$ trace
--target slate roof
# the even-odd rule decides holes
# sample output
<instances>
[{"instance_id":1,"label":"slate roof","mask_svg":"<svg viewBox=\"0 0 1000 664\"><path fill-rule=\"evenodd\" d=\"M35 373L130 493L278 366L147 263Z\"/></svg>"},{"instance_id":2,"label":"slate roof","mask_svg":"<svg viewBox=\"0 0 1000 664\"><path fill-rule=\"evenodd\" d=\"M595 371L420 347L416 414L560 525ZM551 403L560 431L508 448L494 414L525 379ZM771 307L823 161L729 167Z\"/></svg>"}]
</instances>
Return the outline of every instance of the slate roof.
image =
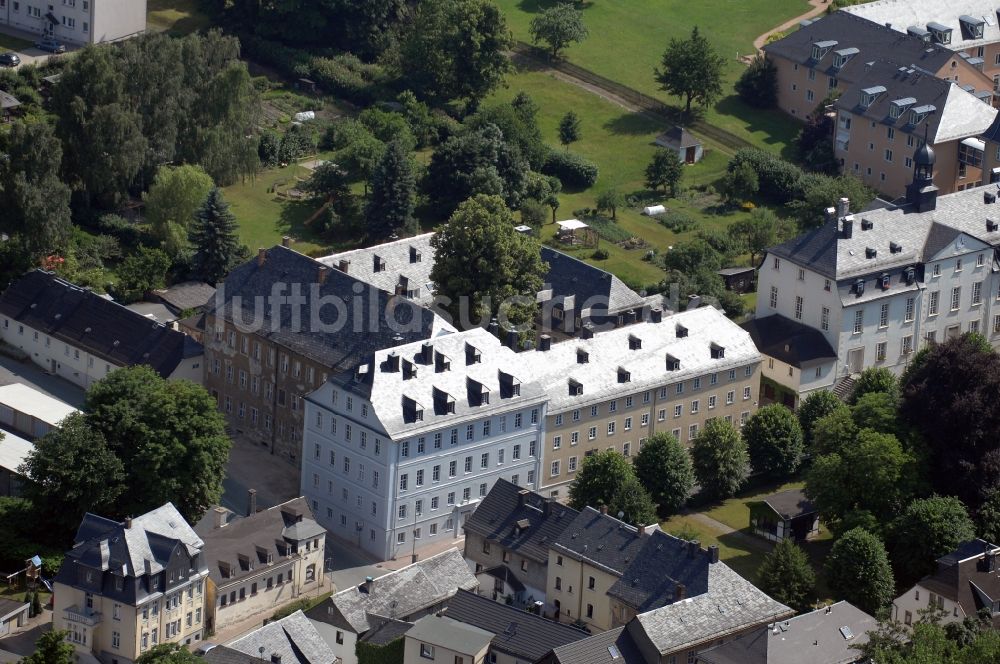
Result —
<instances>
[{"instance_id":1,"label":"slate roof","mask_svg":"<svg viewBox=\"0 0 1000 664\"><path fill-rule=\"evenodd\" d=\"M208 664L260 664L260 659L259 654L255 655L250 655L221 645L213 648L201 658Z\"/></svg>"},{"instance_id":2,"label":"slate roof","mask_svg":"<svg viewBox=\"0 0 1000 664\"><path fill-rule=\"evenodd\" d=\"M659 653L664 654L685 650L739 632L752 626L787 618L795 614L790 608L772 599L734 571L722 561L709 565L708 592L637 615L627 626L635 639L640 632Z\"/></svg>"},{"instance_id":3,"label":"slate roof","mask_svg":"<svg viewBox=\"0 0 1000 664\"><path fill-rule=\"evenodd\" d=\"M349 371L377 350L432 337L441 329L450 329L435 314L407 300L396 297L288 248L276 246L265 252L262 266L257 256L232 271L224 282L224 303L220 306L216 297L208 306L206 312L230 321L234 318L234 299L241 307L235 314L247 325L260 320L258 334L297 353L333 369ZM270 298L274 284L281 284L284 294L298 290L303 302L301 309L282 305L278 314L263 303ZM319 298L344 303L344 308L320 302ZM320 267L327 270L324 284L319 284ZM396 324L389 326L386 311L395 318Z\"/></svg>"},{"instance_id":4,"label":"slate roof","mask_svg":"<svg viewBox=\"0 0 1000 664\"><path fill-rule=\"evenodd\" d=\"M406 636L415 640L431 644L441 648L455 651L459 653L473 655L478 653L488 646L494 637L493 633L465 623L457 621L449 617L431 614L423 617L416 621Z\"/></svg>"},{"instance_id":5,"label":"slate roof","mask_svg":"<svg viewBox=\"0 0 1000 664\"><path fill-rule=\"evenodd\" d=\"M505 653L519 660L536 661L554 648L586 638L589 634L582 630L541 617L510 606L505 605L465 590L459 590L448 602L444 615L455 620L483 629L494 634L491 649Z\"/></svg>"},{"instance_id":6,"label":"slate roof","mask_svg":"<svg viewBox=\"0 0 1000 664\"><path fill-rule=\"evenodd\" d=\"M608 591L608 595L619 600L639 614L677 601L678 584L684 585L684 597L692 597L708 592L709 567L720 563L710 563L709 552L692 543L659 531L643 538L643 545L634 559Z\"/></svg>"},{"instance_id":7,"label":"slate roof","mask_svg":"<svg viewBox=\"0 0 1000 664\"><path fill-rule=\"evenodd\" d=\"M291 553L291 545L297 542L326 536L325 530L317 524L306 499L300 497L242 518L235 519L224 526L207 531L202 536L204 541L203 552L211 580L219 587L241 582L244 578L260 572L253 568L267 566L268 554L275 562L285 558ZM229 576L223 576L223 565L233 573Z\"/></svg>"},{"instance_id":8,"label":"slate roof","mask_svg":"<svg viewBox=\"0 0 1000 664\"><path fill-rule=\"evenodd\" d=\"M676 149L684 149L688 147L693 147L701 145L701 142L683 127L675 126L656 137L655 144Z\"/></svg>"},{"instance_id":9,"label":"slate roof","mask_svg":"<svg viewBox=\"0 0 1000 664\"><path fill-rule=\"evenodd\" d=\"M773 511L783 519L788 520L801 516L815 513L817 511L815 507L806 497L802 489L790 489L772 494L763 498L762 502L767 504Z\"/></svg>"},{"instance_id":10,"label":"slate roof","mask_svg":"<svg viewBox=\"0 0 1000 664\"><path fill-rule=\"evenodd\" d=\"M836 358L837 354L823 334L818 330L778 314L773 314L762 318L751 319L741 324L742 328L746 330L761 353L785 363L800 368L804 365L820 360Z\"/></svg>"},{"instance_id":11,"label":"slate roof","mask_svg":"<svg viewBox=\"0 0 1000 664\"><path fill-rule=\"evenodd\" d=\"M283 664L329 664L335 661L335 655L306 616L299 610L289 616L268 624L228 644L229 648L245 654L260 657L259 647L264 647L264 661L270 661L272 655L279 655Z\"/></svg>"},{"instance_id":12,"label":"slate roof","mask_svg":"<svg viewBox=\"0 0 1000 664\"><path fill-rule=\"evenodd\" d=\"M995 3L978 0L956 0L952 2L943 3L938 0L879 0L875 2L844 8L842 12L851 14L879 25L891 24L892 30L905 33L910 26L925 28L929 23L936 23L952 28L951 50L963 50L1000 41L1000 27L997 22ZM982 38L976 38L969 34L964 34L959 19L963 15L970 15L976 18L986 17Z\"/></svg>"},{"instance_id":13,"label":"slate roof","mask_svg":"<svg viewBox=\"0 0 1000 664\"><path fill-rule=\"evenodd\" d=\"M444 601L460 589L473 590L478 587L478 583L458 549L451 549L372 580L371 592L365 592L361 586L346 589L335 594L328 600L310 610L309 618L329 623L357 634L362 634L373 628L379 618L404 619L411 615Z\"/></svg>"},{"instance_id":14,"label":"slate roof","mask_svg":"<svg viewBox=\"0 0 1000 664\"><path fill-rule=\"evenodd\" d=\"M0 297L0 314L62 342L90 353L109 363L120 366L149 365L161 376L169 377L182 360L203 354L202 346L189 337L162 324L154 322L111 300L61 279L54 274L41 270L33 270L12 283Z\"/></svg>"},{"instance_id":15,"label":"slate roof","mask_svg":"<svg viewBox=\"0 0 1000 664\"><path fill-rule=\"evenodd\" d=\"M978 135L989 129L997 115L997 110L952 82L936 78L932 73L911 67L910 63L894 61L877 62L848 87L834 104L836 108L893 128L898 132L923 138L926 128L929 134L928 141L932 145ZM861 91L883 85L885 89L867 109L861 106ZM911 124L910 109L931 104L936 109L917 124ZM897 119L890 118L890 110L893 101L906 98L914 100Z\"/></svg>"},{"instance_id":16,"label":"slate roof","mask_svg":"<svg viewBox=\"0 0 1000 664\"><path fill-rule=\"evenodd\" d=\"M154 291L154 295L176 313L189 310L202 310L215 295L216 291L215 287L201 281L188 281L175 284L165 289Z\"/></svg>"},{"instance_id":17,"label":"slate roof","mask_svg":"<svg viewBox=\"0 0 1000 664\"><path fill-rule=\"evenodd\" d=\"M591 507L586 507L576 517L551 546L552 550L577 560L583 560L593 566L620 577L635 559L644 544L644 539L635 527L627 524L609 515L603 514Z\"/></svg>"},{"instance_id":18,"label":"slate roof","mask_svg":"<svg viewBox=\"0 0 1000 664\"><path fill-rule=\"evenodd\" d=\"M369 247L342 252L317 259L322 263L336 269L344 261L348 261L347 274L390 293L394 293L401 281L400 277L405 277L408 289L417 290L414 301L422 305L429 305L433 300L434 293L430 275L434 262L434 250L430 242L435 233L428 233L420 235L389 242Z\"/></svg>"},{"instance_id":19,"label":"slate roof","mask_svg":"<svg viewBox=\"0 0 1000 664\"><path fill-rule=\"evenodd\" d=\"M542 564L547 564L549 547L570 524L578 514L576 510L534 492L524 490L505 479L499 477L491 490L467 519L464 526L465 531L477 534L506 550L514 552ZM527 528L517 525L525 520L529 523ZM527 491L523 496L523 504L521 491Z\"/></svg>"},{"instance_id":20,"label":"slate roof","mask_svg":"<svg viewBox=\"0 0 1000 664\"><path fill-rule=\"evenodd\" d=\"M1000 548L980 538L961 543L956 550L937 560L938 568L936 572L923 578L918 585L959 603L967 616L973 616L983 607L991 607L1000 600L1000 576L997 563L990 564L990 557L997 559L1000 555ZM994 614L993 621L994 628L1000 627L1000 616Z\"/></svg>"},{"instance_id":21,"label":"slate roof","mask_svg":"<svg viewBox=\"0 0 1000 664\"><path fill-rule=\"evenodd\" d=\"M414 624L404 621L385 619L378 626L364 634L359 640L373 645L384 646L404 636Z\"/></svg>"},{"instance_id":22,"label":"slate roof","mask_svg":"<svg viewBox=\"0 0 1000 664\"><path fill-rule=\"evenodd\" d=\"M527 379L527 368L522 357L505 346L494 336L481 327L440 336L428 341L419 341L376 352L363 366L364 374L344 373L334 375L330 381L346 391L359 394L372 403L376 415L389 436L412 436L425 429L440 428L450 422L464 422L470 417L484 417L490 414L543 403L545 396L538 384ZM519 393L508 392L501 381L508 379L519 385ZM479 361L468 363L469 346L479 351ZM484 385L490 395L488 403L480 404L480 391ZM415 410L422 410L422 420L416 420ZM430 363L423 354L425 346L429 349Z\"/></svg>"},{"instance_id":23,"label":"slate roof","mask_svg":"<svg viewBox=\"0 0 1000 664\"><path fill-rule=\"evenodd\" d=\"M573 297L574 309L585 314L591 309L596 317L604 313L614 314L633 308L641 308L644 302L643 298L627 286L617 277L610 273L562 252L543 245L540 258L550 266L544 278L543 292L550 291L553 299Z\"/></svg>"},{"instance_id":24,"label":"slate roof","mask_svg":"<svg viewBox=\"0 0 1000 664\"><path fill-rule=\"evenodd\" d=\"M549 351L533 350L519 353L521 379L538 381L549 398L548 414L552 414L585 407L624 393L619 368L628 372L629 390L633 393L663 385L667 354L680 361L680 368L670 372L670 376L678 381L712 372L722 372L759 361L760 355L749 334L711 305L663 316L660 323L646 321L595 333L591 339L577 338L553 345ZM725 348L724 358L712 358L712 344ZM582 385L582 395L570 390L570 380ZM587 354L587 362L580 363L580 351ZM687 331L686 336L678 332L679 327Z\"/></svg>"},{"instance_id":25,"label":"slate roof","mask_svg":"<svg viewBox=\"0 0 1000 664\"><path fill-rule=\"evenodd\" d=\"M543 659L544 664L649 664L640 651L629 633L622 626L560 647L556 648Z\"/></svg>"},{"instance_id":26,"label":"slate roof","mask_svg":"<svg viewBox=\"0 0 1000 664\"><path fill-rule=\"evenodd\" d=\"M490 568L484 569L477 573L486 575L501 581L510 586L515 593L524 592L525 586L513 571L506 565L499 565Z\"/></svg>"},{"instance_id":27,"label":"slate roof","mask_svg":"<svg viewBox=\"0 0 1000 664\"><path fill-rule=\"evenodd\" d=\"M699 653L698 662L706 664L851 664L859 660L861 653L855 648L868 642L868 632L879 628L876 619L845 601L776 623L771 627L766 626Z\"/></svg>"},{"instance_id":28,"label":"slate roof","mask_svg":"<svg viewBox=\"0 0 1000 664\"><path fill-rule=\"evenodd\" d=\"M854 83L863 77L868 62L885 61L895 63L897 67L903 65L915 65L930 71L938 71L955 53L937 44L928 44L916 37L906 34L904 26L902 34L884 26L881 21L873 22L858 17L846 11L837 11L829 14L799 29L793 31L783 38L765 45L763 49L769 56L776 55L802 65L811 66L824 75L837 77L843 87L845 83ZM836 42L818 63L812 60L812 48L814 43L824 41ZM837 51L856 47L857 51L840 69L833 66Z\"/></svg>"}]
</instances>

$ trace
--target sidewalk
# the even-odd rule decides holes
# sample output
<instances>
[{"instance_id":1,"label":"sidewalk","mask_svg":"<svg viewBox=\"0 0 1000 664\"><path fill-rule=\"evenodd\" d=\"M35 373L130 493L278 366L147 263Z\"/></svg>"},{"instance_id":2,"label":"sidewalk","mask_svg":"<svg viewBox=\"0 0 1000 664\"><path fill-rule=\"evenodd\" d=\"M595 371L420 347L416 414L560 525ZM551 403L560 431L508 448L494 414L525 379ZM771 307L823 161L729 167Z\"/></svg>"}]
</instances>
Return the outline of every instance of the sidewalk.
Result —
<instances>
[{"instance_id":1,"label":"sidewalk","mask_svg":"<svg viewBox=\"0 0 1000 664\"><path fill-rule=\"evenodd\" d=\"M811 9L797 17L791 19L757 37L754 41L754 47L757 52L766 44L767 40L772 34L780 33L797 25L803 20L812 18L827 11L829 0L810 0Z\"/></svg>"}]
</instances>

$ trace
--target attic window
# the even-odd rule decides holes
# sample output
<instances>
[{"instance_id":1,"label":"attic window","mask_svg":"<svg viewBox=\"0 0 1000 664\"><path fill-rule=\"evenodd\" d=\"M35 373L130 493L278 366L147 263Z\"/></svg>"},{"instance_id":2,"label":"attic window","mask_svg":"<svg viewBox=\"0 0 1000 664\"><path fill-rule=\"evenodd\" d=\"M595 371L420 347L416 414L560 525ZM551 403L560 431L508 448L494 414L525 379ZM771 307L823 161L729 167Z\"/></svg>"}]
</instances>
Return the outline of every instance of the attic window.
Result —
<instances>
[{"instance_id":1,"label":"attic window","mask_svg":"<svg viewBox=\"0 0 1000 664\"><path fill-rule=\"evenodd\" d=\"M850 48L842 49L835 51L835 56L833 62L833 66L838 69L842 68L851 58L860 51L856 48L852 47Z\"/></svg>"},{"instance_id":2,"label":"attic window","mask_svg":"<svg viewBox=\"0 0 1000 664\"><path fill-rule=\"evenodd\" d=\"M569 396L579 396L583 394L583 384L571 378L569 381Z\"/></svg>"},{"instance_id":3,"label":"attic window","mask_svg":"<svg viewBox=\"0 0 1000 664\"><path fill-rule=\"evenodd\" d=\"M415 423L423 420L423 407L413 399L404 395L402 401L403 415L404 423Z\"/></svg>"},{"instance_id":4,"label":"attic window","mask_svg":"<svg viewBox=\"0 0 1000 664\"><path fill-rule=\"evenodd\" d=\"M936 110L936 107L932 105L921 105L921 106L911 109L910 114L909 124L916 125L923 121L928 115Z\"/></svg>"},{"instance_id":5,"label":"attic window","mask_svg":"<svg viewBox=\"0 0 1000 664\"><path fill-rule=\"evenodd\" d=\"M822 41L813 43L811 54L811 59L817 61L821 60L832 48L838 45L838 41Z\"/></svg>"},{"instance_id":6,"label":"attic window","mask_svg":"<svg viewBox=\"0 0 1000 664\"><path fill-rule=\"evenodd\" d=\"M908 267L905 271L905 277L907 285L912 285L915 280L915 267Z\"/></svg>"},{"instance_id":7,"label":"attic window","mask_svg":"<svg viewBox=\"0 0 1000 664\"><path fill-rule=\"evenodd\" d=\"M666 354L666 371L676 371L680 369L680 360L672 355Z\"/></svg>"},{"instance_id":8,"label":"attic window","mask_svg":"<svg viewBox=\"0 0 1000 664\"><path fill-rule=\"evenodd\" d=\"M880 95L886 92L886 88L883 86L875 86L863 89L860 91L860 105L866 109L873 105Z\"/></svg>"},{"instance_id":9,"label":"attic window","mask_svg":"<svg viewBox=\"0 0 1000 664\"><path fill-rule=\"evenodd\" d=\"M683 338L688 336L688 329L682 325L678 324L676 326L676 338Z\"/></svg>"},{"instance_id":10,"label":"attic window","mask_svg":"<svg viewBox=\"0 0 1000 664\"><path fill-rule=\"evenodd\" d=\"M444 372L450 370L451 362L447 356L439 352L435 352L435 372L438 373Z\"/></svg>"},{"instance_id":11,"label":"attic window","mask_svg":"<svg viewBox=\"0 0 1000 664\"><path fill-rule=\"evenodd\" d=\"M902 246L895 242L890 242L890 254L902 253Z\"/></svg>"},{"instance_id":12,"label":"attic window","mask_svg":"<svg viewBox=\"0 0 1000 664\"><path fill-rule=\"evenodd\" d=\"M961 29L966 39L983 39L985 21L980 17L975 17L967 15L963 15L959 17Z\"/></svg>"},{"instance_id":13,"label":"attic window","mask_svg":"<svg viewBox=\"0 0 1000 664\"><path fill-rule=\"evenodd\" d=\"M489 388L485 385L471 378L467 378L467 389L470 406L481 406L488 405L490 393Z\"/></svg>"},{"instance_id":14,"label":"attic window","mask_svg":"<svg viewBox=\"0 0 1000 664\"><path fill-rule=\"evenodd\" d=\"M858 279L855 283L855 289L856 295L860 297L864 292L865 287L865 283L863 279Z\"/></svg>"},{"instance_id":15,"label":"attic window","mask_svg":"<svg viewBox=\"0 0 1000 664\"><path fill-rule=\"evenodd\" d=\"M907 33L912 36L916 37L925 43L929 43L931 40L931 33L923 27L915 26L911 26L907 28Z\"/></svg>"},{"instance_id":16,"label":"attic window","mask_svg":"<svg viewBox=\"0 0 1000 664\"><path fill-rule=\"evenodd\" d=\"M619 383L628 383L631 379L631 375L629 371L622 367L617 368L617 378Z\"/></svg>"},{"instance_id":17,"label":"attic window","mask_svg":"<svg viewBox=\"0 0 1000 664\"><path fill-rule=\"evenodd\" d=\"M880 276L880 284L882 289L885 290L890 287L890 277L887 273Z\"/></svg>"},{"instance_id":18,"label":"attic window","mask_svg":"<svg viewBox=\"0 0 1000 664\"><path fill-rule=\"evenodd\" d=\"M577 349L576 356L577 354L577 364L585 364L589 362L589 354L586 350L582 349Z\"/></svg>"},{"instance_id":19,"label":"attic window","mask_svg":"<svg viewBox=\"0 0 1000 664\"><path fill-rule=\"evenodd\" d=\"M386 267L385 261L377 255L373 255L373 272L377 273L385 271Z\"/></svg>"},{"instance_id":20,"label":"attic window","mask_svg":"<svg viewBox=\"0 0 1000 664\"><path fill-rule=\"evenodd\" d=\"M481 354L479 350L467 342L465 346L466 365L476 364L481 362Z\"/></svg>"},{"instance_id":21,"label":"attic window","mask_svg":"<svg viewBox=\"0 0 1000 664\"><path fill-rule=\"evenodd\" d=\"M629 335L629 346L630 350L636 350L641 349L642 345L641 339L634 335Z\"/></svg>"},{"instance_id":22,"label":"attic window","mask_svg":"<svg viewBox=\"0 0 1000 664\"><path fill-rule=\"evenodd\" d=\"M987 231L990 232L994 232L1000 229L1000 222L992 219L987 219L986 223Z\"/></svg>"},{"instance_id":23,"label":"attic window","mask_svg":"<svg viewBox=\"0 0 1000 664\"><path fill-rule=\"evenodd\" d=\"M439 415L448 414L453 414L455 411L455 399L448 393L436 387L432 389L434 404L434 412Z\"/></svg>"},{"instance_id":24,"label":"attic window","mask_svg":"<svg viewBox=\"0 0 1000 664\"><path fill-rule=\"evenodd\" d=\"M725 351L724 347L714 343L713 342L710 346L711 359L723 359Z\"/></svg>"},{"instance_id":25,"label":"attic window","mask_svg":"<svg viewBox=\"0 0 1000 664\"><path fill-rule=\"evenodd\" d=\"M916 103L916 99L911 97L904 98L893 100L890 104L889 114L891 119L898 119L908 107Z\"/></svg>"},{"instance_id":26,"label":"attic window","mask_svg":"<svg viewBox=\"0 0 1000 664\"><path fill-rule=\"evenodd\" d=\"M940 44L950 44L952 39L952 28L936 22L926 24L927 29L935 41Z\"/></svg>"},{"instance_id":27,"label":"attic window","mask_svg":"<svg viewBox=\"0 0 1000 664\"><path fill-rule=\"evenodd\" d=\"M500 395L501 399L505 399L520 396L520 391L521 383L516 377L503 371L498 371L498 376L500 388Z\"/></svg>"},{"instance_id":28,"label":"attic window","mask_svg":"<svg viewBox=\"0 0 1000 664\"><path fill-rule=\"evenodd\" d=\"M417 376L417 368L410 360L403 359L402 364L402 368L403 380L408 380Z\"/></svg>"},{"instance_id":29,"label":"attic window","mask_svg":"<svg viewBox=\"0 0 1000 664\"><path fill-rule=\"evenodd\" d=\"M422 258L421 254L416 248L411 246L409 249L409 263L417 263L421 262Z\"/></svg>"},{"instance_id":30,"label":"attic window","mask_svg":"<svg viewBox=\"0 0 1000 664\"><path fill-rule=\"evenodd\" d=\"M865 254L867 259L873 259L877 257L877 249L870 247L866 247Z\"/></svg>"}]
</instances>

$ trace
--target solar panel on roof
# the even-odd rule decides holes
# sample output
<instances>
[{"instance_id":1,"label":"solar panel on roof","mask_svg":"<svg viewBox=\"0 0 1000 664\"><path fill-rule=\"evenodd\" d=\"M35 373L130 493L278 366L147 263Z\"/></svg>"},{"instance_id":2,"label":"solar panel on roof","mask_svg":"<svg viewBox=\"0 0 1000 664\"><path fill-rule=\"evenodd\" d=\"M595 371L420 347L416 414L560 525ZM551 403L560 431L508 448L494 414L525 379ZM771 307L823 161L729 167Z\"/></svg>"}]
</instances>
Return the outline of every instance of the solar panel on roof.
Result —
<instances>
[{"instance_id":1,"label":"solar panel on roof","mask_svg":"<svg viewBox=\"0 0 1000 664\"><path fill-rule=\"evenodd\" d=\"M608 648L609 653L612 659L620 659L621 655L618 649L615 645L609 645Z\"/></svg>"},{"instance_id":2,"label":"solar panel on roof","mask_svg":"<svg viewBox=\"0 0 1000 664\"><path fill-rule=\"evenodd\" d=\"M841 634L846 640L850 640L854 637L853 633L849 626L844 626L839 629Z\"/></svg>"}]
</instances>

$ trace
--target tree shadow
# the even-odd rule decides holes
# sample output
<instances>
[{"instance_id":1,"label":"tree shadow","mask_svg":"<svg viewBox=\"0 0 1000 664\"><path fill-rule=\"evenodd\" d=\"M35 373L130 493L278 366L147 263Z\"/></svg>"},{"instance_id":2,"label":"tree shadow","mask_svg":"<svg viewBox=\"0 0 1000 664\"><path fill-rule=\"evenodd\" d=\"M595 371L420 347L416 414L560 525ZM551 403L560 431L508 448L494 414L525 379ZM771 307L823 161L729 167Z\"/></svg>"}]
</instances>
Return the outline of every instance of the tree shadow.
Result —
<instances>
[{"instance_id":1,"label":"tree shadow","mask_svg":"<svg viewBox=\"0 0 1000 664\"><path fill-rule=\"evenodd\" d=\"M721 114L728 115L741 121L749 132L759 132L764 134L763 143L772 146L781 145L780 155L783 159L796 162L795 147L795 139L802 125L800 121L775 109L768 110L752 108L740 99L737 95L733 94L721 99L714 108Z\"/></svg>"},{"instance_id":2,"label":"tree shadow","mask_svg":"<svg viewBox=\"0 0 1000 664\"><path fill-rule=\"evenodd\" d=\"M529 13L540 13L559 4L563 4L566 0L520 0L517 6L519 10ZM585 1L581 2L574 2L573 4L577 9L585 10L591 7L593 3L592 1Z\"/></svg>"},{"instance_id":3,"label":"tree shadow","mask_svg":"<svg viewBox=\"0 0 1000 664\"><path fill-rule=\"evenodd\" d=\"M616 135L641 135L658 133L664 129L662 122L644 113L626 112L604 123L603 128Z\"/></svg>"},{"instance_id":4,"label":"tree shadow","mask_svg":"<svg viewBox=\"0 0 1000 664\"><path fill-rule=\"evenodd\" d=\"M317 230L318 220L309 224L305 223L320 209L321 202L313 199L292 200L280 198L274 199L281 203L281 213L275 224L275 231L283 235L287 235L298 241L304 241L319 244L329 244L329 239L322 236Z\"/></svg>"}]
</instances>

